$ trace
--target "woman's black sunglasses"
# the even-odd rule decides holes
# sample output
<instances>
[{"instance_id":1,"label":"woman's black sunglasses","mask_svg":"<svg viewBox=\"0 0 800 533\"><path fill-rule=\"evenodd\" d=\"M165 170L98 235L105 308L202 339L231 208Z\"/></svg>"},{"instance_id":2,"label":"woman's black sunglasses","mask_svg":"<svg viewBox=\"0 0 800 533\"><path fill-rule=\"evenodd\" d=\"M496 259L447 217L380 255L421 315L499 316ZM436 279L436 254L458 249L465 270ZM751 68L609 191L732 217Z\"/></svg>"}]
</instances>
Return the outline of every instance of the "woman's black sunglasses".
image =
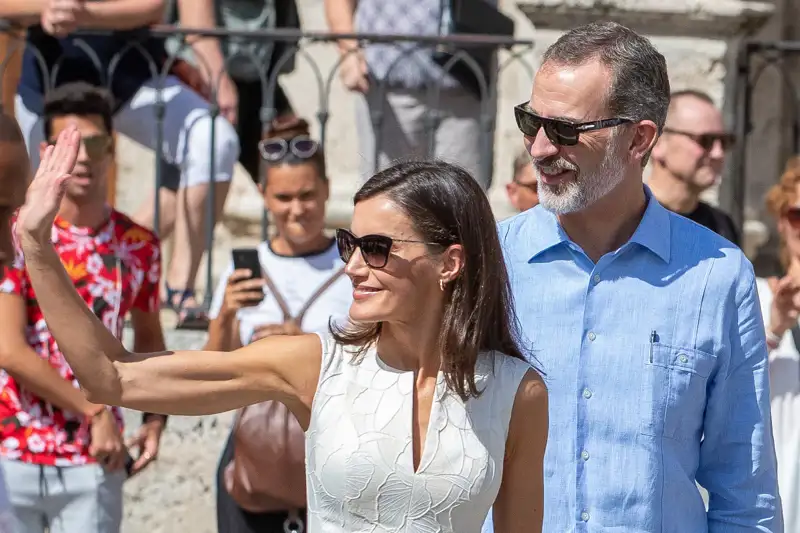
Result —
<instances>
[{"instance_id":1,"label":"woman's black sunglasses","mask_svg":"<svg viewBox=\"0 0 800 533\"><path fill-rule=\"evenodd\" d=\"M336 240L340 256L344 263L348 263L357 249L360 249L363 258L366 264L373 268L380 269L385 267L387 263L394 242L416 243L433 245L436 243L431 243L415 240L394 239L390 237L382 235L366 235L362 237L357 237L349 231L344 229L336 229Z\"/></svg>"},{"instance_id":2,"label":"woman's black sunglasses","mask_svg":"<svg viewBox=\"0 0 800 533\"><path fill-rule=\"evenodd\" d=\"M580 133L609 128L632 122L631 120L622 118L613 118L581 123L573 123L562 120L543 117L538 115L531 110L528 103L521 103L514 108L516 122L520 131L526 136L535 138L542 127L548 138L554 145L567 146L577 145Z\"/></svg>"},{"instance_id":3,"label":"woman's black sunglasses","mask_svg":"<svg viewBox=\"0 0 800 533\"><path fill-rule=\"evenodd\" d=\"M282 160L290 152L299 159L307 159L313 156L319 150L319 144L314 140L309 137L304 135L287 140L282 138L271 138L260 141L258 146L261 156L265 161L274 163Z\"/></svg>"}]
</instances>

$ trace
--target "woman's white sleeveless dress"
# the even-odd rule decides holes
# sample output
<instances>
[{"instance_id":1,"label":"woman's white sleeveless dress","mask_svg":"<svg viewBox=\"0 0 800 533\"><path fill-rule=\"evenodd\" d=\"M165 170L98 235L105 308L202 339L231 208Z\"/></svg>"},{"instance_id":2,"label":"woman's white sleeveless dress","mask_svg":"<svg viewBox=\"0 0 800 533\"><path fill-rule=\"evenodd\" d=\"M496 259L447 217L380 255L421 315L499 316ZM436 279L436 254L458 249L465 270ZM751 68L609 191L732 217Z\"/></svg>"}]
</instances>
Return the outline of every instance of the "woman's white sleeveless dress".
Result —
<instances>
[{"instance_id":1,"label":"woman's white sleeveless dress","mask_svg":"<svg viewBox=\"0 0 800 533\"><path fill-rule=\"evenodd\" d=\"M315 533L403 532L408 533L478 533L500 487L509 421L518 386L530 366L524 361L499 354L482 354L476 366L476 381L483 394L464 403L457 395L447 391L443 376L439 375L418 471L413 471L412 418L414 373L390 368L379 359L373 348L353 363L351 351L322 334L323 354L319 384L313 403L310 425L306 435L306 461L308 481L308 532Z\"/></svg>"}]
</instances>

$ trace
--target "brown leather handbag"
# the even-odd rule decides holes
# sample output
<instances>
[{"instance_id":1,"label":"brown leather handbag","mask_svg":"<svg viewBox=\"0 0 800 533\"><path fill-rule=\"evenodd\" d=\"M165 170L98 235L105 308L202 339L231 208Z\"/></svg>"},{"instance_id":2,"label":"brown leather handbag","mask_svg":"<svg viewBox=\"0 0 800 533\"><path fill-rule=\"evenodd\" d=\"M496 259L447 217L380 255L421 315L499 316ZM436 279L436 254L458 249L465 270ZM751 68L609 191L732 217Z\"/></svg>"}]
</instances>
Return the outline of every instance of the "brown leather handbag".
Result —
<instances>
[{"instance_id":1,"label":"brown leather handbag","mask_svg":"<svg viewBox=\"0 0 800 533\"><path fill-rule=\"evenodd\" d=\"M305 460L305 434L297 421L284 404L276 401L268 401L243 408L237 414L233 431L233 461L226 467L224 476L226 488L238 505L249 512L260 513L288 511L291 519L297 516L297 511L306 507ZM266 283L282 311L286 322L293 321L299 327L307 310L344 272L343 267L324 283L310 298L296 317L292 317L287 305L267 273L262 272Z\"/></svg>"}]
</instances>

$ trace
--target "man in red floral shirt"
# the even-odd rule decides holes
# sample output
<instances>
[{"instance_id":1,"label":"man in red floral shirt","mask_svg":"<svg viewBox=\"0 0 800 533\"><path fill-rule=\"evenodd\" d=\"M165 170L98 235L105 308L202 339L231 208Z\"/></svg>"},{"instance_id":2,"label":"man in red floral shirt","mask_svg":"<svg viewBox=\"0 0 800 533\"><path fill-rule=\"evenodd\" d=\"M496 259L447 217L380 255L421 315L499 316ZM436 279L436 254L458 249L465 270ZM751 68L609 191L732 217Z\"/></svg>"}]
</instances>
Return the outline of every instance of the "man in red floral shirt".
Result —
<instances>
[{"instance_id":1,"label":"man in red floral shirt","mask_svg":"<svg viewBox=\"0 0 800 533\"><path fill-rule=\"evenodd\" d=\"M128 449L122 439L122 417L119 409L88 403L47 327L33 291L20 253L0 281L0 368L0 459L8 477L11 503L25 533L39 533L48 528L51 533L118 533L122 515L122 483L129 473L137 473L156 457L165 417L145 414L143 426ZM74 124L83 135L80 155L51 235L62 261L83 299L114 335L121 336L125 317L130 314L136 350L149 352L165 350L158 309L158 289L160 278L160 245L156 236L106 204L106 177L114 155L111 102L103 91L82 83L62 86L52 92L46 103L44 117L47 139L55 139L64 128Z\"/></svg>"}]
</instances>

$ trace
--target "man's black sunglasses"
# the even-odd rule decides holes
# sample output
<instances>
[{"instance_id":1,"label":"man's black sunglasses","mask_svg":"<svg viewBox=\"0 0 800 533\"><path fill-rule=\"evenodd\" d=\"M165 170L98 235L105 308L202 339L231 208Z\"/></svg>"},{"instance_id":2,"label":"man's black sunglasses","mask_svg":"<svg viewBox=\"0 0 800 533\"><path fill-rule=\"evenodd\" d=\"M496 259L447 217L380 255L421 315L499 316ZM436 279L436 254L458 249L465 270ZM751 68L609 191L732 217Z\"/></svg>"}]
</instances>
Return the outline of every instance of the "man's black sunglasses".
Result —
<instances>
[{"instance_id":1,"label":"man's black sunglasses","mask_svg":"<svg viewBox=\"0 0 800 533\"><path fill-rule=\"evenodd\" d=\"M397 239L382 235L366 235L362 237L357 237L346 229L336 229L336 240L340 256L344 263L348 263L357 249L360 249L363 259L368 266L378 269L385 267L387 263L394 242L418 243L431 245L436 244L422 241Z\"/></svg>"},{"instance_id":2,"label":"man's black sunglasses","mask_svg":"<svg viewBox=\"0 0 800 533\"><path fill-rule=\"evenodd\" d=\"M734 134L730 133L717 133L695 134L688 132L665 127L663 131L667 133L684 136L690 138L702 148L706 152L710 151L718 140L721 144L723 151L729 150L736 143L736 138Z\"/></svg>"},{"instance_id":3,"label":"man's black sunglasses","mask_svg":"<svg viewBox=\"0 0 800 533\"><path fill-rule=\"evenodd\" d=\"M577 145L580 133L609 128L632 122L631 120L623 118L613 118L581 123L573 123L562 120L543 117L538 115L531 110L527 102L517 105L514 109L516 122L520 131L526 136L535 138L542 127L548 138L554 145L567 146Z\"/></svg>"}]
</instances>

